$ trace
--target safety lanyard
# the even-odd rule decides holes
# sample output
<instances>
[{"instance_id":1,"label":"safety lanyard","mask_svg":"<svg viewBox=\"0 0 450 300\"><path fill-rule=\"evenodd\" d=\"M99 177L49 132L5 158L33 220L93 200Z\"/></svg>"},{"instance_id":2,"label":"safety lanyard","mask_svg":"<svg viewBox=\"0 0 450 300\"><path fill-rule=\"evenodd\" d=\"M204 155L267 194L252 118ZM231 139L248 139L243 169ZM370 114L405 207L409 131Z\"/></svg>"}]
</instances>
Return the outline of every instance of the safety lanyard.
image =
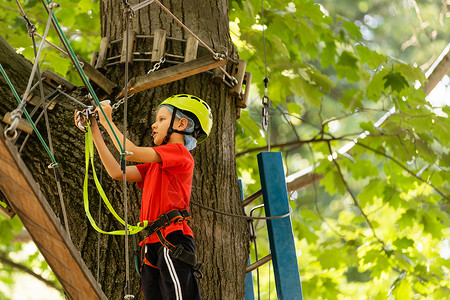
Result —
<instances>
[{"instance_id":1,"label":"safety lanyard","mask_svg":"<svg viewBox=\"0 0 450 300\"><path fill-rule=\"evenodd\" d=\"M88 185L89 179L88 177L90 165L92 165L92 172L96 187L102 199L106 206L115 218L123 225L125 225L125 222L116 212L109 201L99 181L95 171L94 158L94 149L93 142L92 131L88 123L86 127L85 140L85 148L86 168L86 172L84 182L83 194L85 211L89 221L94 229L101 233L105 234L116 235L125 235L125 230L105 231L99 228L93 218L89 210L88 189ZM128 234L132 235L137 233L143 230L148 225L148 221L146 220L143 222L139 222L136 226L128 225Z\"/></svg>"}]
</instances>

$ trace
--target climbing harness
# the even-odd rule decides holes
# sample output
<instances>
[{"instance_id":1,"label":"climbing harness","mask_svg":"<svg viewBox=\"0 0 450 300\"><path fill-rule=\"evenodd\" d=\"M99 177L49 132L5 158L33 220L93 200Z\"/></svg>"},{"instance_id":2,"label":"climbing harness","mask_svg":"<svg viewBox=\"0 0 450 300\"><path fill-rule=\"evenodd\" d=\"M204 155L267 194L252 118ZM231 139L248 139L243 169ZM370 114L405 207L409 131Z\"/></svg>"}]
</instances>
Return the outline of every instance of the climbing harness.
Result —
<instances>
[{"instance_id":1,"label":"climbing harness","mask_svg":"<svg viewBox=\"0 0 450 300\"><path fill-rule=\"evenodd\" d=\"M174 245L167 241L163 235L161 229L165 228L171 224L180 224L184 221L188 221L191 219L191 215L189 214L188 210L172 210L167 213L162 214L152 223L148 225L145 229L148 237L156 233L161 244L165 247L170 251L173 258L178 259L188 264L193 268L195 276L200 279L204 276L201 271L202 263L198 262L196 255L184 249L183 245ZM145 259L142 257L142 263L145 263Z\"/></svg>"}]
</instances>

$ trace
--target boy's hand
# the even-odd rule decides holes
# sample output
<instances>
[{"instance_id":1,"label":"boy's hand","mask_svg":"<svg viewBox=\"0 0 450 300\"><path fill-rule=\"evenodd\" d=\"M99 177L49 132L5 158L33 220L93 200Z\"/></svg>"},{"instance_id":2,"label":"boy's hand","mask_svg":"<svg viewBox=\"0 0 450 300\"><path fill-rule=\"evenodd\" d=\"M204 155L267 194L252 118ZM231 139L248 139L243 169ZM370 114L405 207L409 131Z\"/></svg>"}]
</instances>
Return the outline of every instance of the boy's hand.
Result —
<instances>
[{"instance_id":1,"label":"boy's hand","mask_svg":"<svg viewBox=\"0 0 450 300\"><path fill-rule=\"evenodd\" d=\"M75 126L81 130L81 131L86 132L85 128L87 124L87 118L86 120L85 110L81 111L75 110L74 116Z\"/></svg>"},{"instance_id":2,"label":"boy's hand","mask_svg":"<svg viewBox=\"0 0 450 300\"><path fill-rule=\"evenodd\" d=\"M110 104L110 100L105 100L101 102L100 103L101 107L103 110L107 118L111 121L112 119L112 108ZM104 126L107 124L106 120L103 114L100 109L100 107L97 107L94 112L99 118L100 123Z\"/></svg>"}]
</instances>

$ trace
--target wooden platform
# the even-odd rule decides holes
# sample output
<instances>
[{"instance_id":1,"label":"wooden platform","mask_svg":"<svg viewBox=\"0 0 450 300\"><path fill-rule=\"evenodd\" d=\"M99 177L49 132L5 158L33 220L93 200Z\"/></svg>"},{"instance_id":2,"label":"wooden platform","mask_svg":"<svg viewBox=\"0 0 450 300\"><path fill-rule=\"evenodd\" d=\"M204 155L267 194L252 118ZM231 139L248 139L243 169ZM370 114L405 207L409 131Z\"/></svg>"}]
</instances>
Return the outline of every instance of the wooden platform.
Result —
<instances>
[{"instance_id":1,"label":"wooden platform","mask_svg":"<svg viewBox=\"0 0 450 300\"><path fill-rule=\"evenodd\" d=\"M101 299L107 299L103 292L84 262L79 252L69 238L59 220L55 215L34 179L17 152L14 146L0 134L0 189L24 225L66 292L72 300ZM0 124L1 133L3 133L3 129Z\"/></svg>"}]
</instances>

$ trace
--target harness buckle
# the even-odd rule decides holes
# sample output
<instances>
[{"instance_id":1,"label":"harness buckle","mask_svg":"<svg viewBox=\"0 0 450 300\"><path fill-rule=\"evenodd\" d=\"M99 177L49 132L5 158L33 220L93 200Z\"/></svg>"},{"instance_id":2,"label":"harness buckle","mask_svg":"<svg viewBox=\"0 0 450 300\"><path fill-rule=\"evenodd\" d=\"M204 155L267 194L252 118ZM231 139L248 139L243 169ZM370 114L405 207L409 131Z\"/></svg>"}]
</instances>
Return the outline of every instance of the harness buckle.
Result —
<instances>
[{"instance_id":1,"label":"harness buckle","mask_svg":"<svg viewBox=\"0 0 450 300\"><path fill-rule=\"evenodd\" d=\"M201 271L203 264L204 263L197 263L197 264L194 268L193 266L193 270L194 276L198 279L202 279L203 277L203 273Z\"/></svg>"},{"instance_id":2,"label":"harness buckle","mask_svg":"<svg viewBox=\"0 0 450 300\"><path fill-rule=\"evenodd\" d=\"M178 259L183 251L184 251L184 249L182 245L177 245L174 251L172 251L171 256L176 259Z\"/></svg>"},{"instance_id":3,"label":"harness buckle","mask_svg":"<svg viewBox=\"0 0 450 300\"><path fill-rule=\"evenodd\" d=\"M164 221L164 223L161 228L165 228L170 225L171 221L170 219L166 213L161 214L158 218L159 219L165 220Z\"/></svg>"}]
</instances>

